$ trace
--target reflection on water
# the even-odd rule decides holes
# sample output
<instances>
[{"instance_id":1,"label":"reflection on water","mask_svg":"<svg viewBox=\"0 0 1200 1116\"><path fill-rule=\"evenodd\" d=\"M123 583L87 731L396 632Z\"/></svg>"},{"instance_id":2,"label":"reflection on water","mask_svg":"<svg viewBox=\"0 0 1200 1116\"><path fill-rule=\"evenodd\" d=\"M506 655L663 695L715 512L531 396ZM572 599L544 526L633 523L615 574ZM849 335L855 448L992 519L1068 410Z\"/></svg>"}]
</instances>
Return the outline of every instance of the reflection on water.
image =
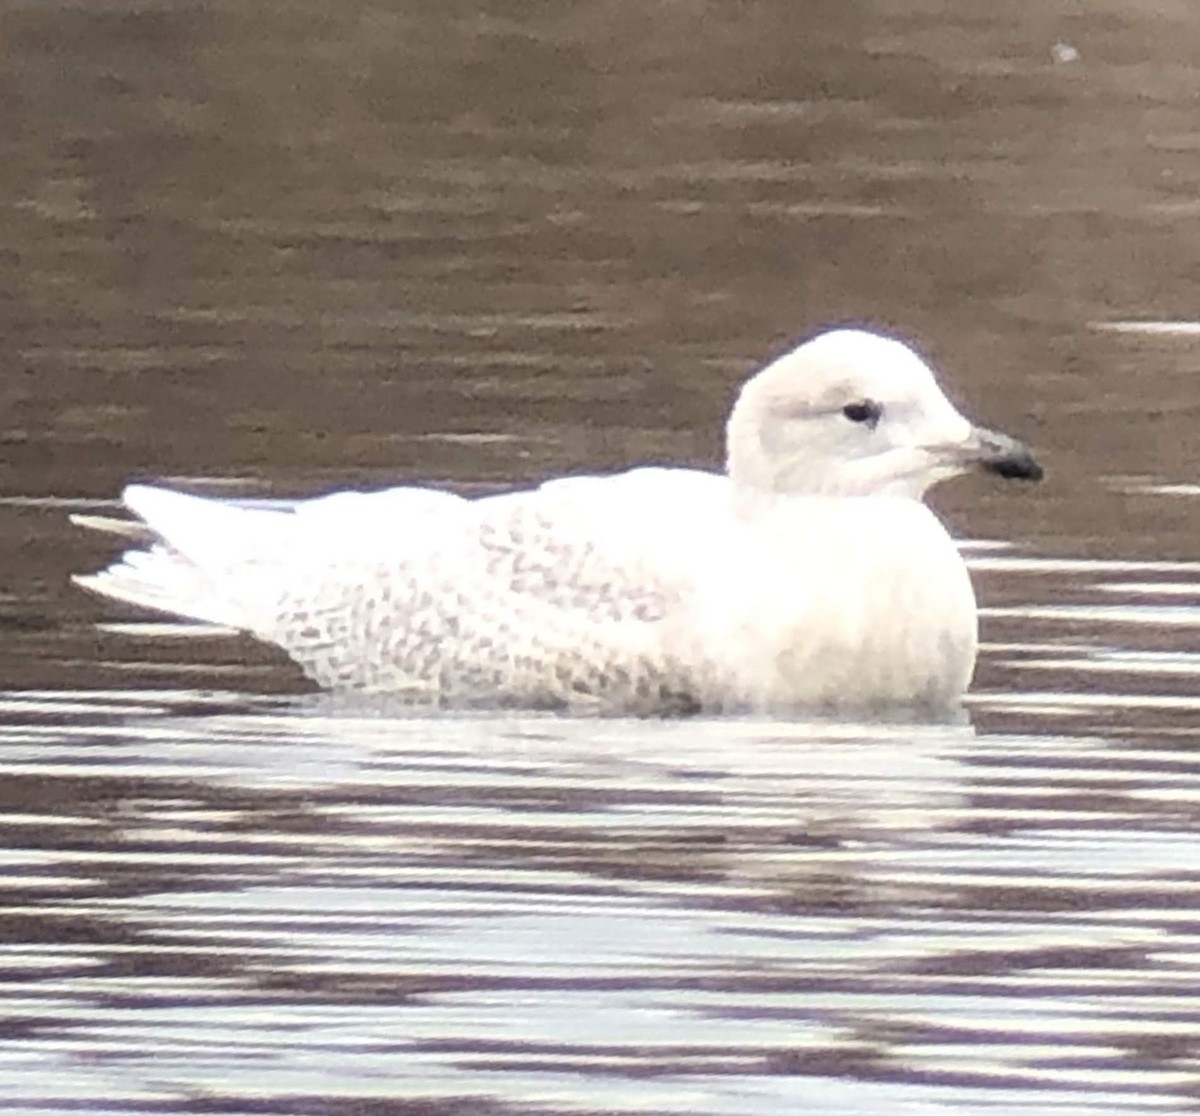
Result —
<instances>
[{"instance_id":1,"label":"reflection on water","mask_svg":"<svg viewBox=\"0 0 1200 1116\"><path fill-rule=\"evenodd\" d=\"M505 1113L1112 1113L1193 1111L1200 1076L1200 911L1198 903L1200 568L1195 445L1196 77L1200 24L1192 5L1163 0L759 3L397 4L37 3L0 14L7 138L0 170L0 329L7 347L0 394L0 981L0 1098L4 1112L484 1116ZM187 643L95 625L115 615L67 588L67 577L110 556L65 516L104 508L126 478L178 476L262 496L380 483L506 484L645 461L712 464L732 388L759 361L820 323L888 322L919 342L969 411L1034 443L1050 474L1036 495L968 481L936 493L938 508L972 546L985 638L969 728L924 730L751 721L593 721L535 717L421 719L306 695L281 657L237 639Z\"/></svg>"},{"instance_id":2,"label":"reflection on water","mask_svg":"<svg viewBox=\"0 0 1200 1116\"><path fill-rule=\"evenodd\" d=\"M318 698L247 701L232 695L132 691L13 694L0 706L8 1031L5 1094L111 1107L169 1100L187 1111L303 1111L299 1098L332 1097L330 1112L393 1096L547 1105L550 1111L859 1112L906 1104L1009 1110L1040 1096L1057 1111L1139 1111L1171 1101L1193 1080L1198 1015L1194 819L1200 804L1200 764L1185 741L1126 744L1093 736L977 735L969 729L905 730L745 721L624 722L539 717L402 719Z\"/></svg>"}]
</instances>

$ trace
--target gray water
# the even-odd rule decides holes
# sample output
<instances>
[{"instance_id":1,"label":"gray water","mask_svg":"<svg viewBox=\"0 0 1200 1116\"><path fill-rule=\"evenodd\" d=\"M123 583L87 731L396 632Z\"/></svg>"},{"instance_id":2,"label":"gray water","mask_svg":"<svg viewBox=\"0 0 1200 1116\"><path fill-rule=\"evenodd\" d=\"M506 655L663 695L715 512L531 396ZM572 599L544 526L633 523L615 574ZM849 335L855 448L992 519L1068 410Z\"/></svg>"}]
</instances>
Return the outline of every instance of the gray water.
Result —
<instances>
[{"instance_id":1,"label":"gray water","mask_svg":"<svg viewBox=\"0 0 1200 1116\"><path fill-rule=\"evenodd\" d=\"M1170 0L656 2L248 4L29 1L0 11L3 111L0 426L0 1105L7 1112L455 1116L530 1113L1141 1113L1200 1108L1200 487L1196 487L1199 8ZM311 694L281 656L243 641L154 639L66 581L112 558L110 544L69 527L69 512L108 510L129 477L273 497L417 480L474 491L648 461L715 464L722 418L740 378L799 335L845 319L894 328L923 348L969 414L1031 441L1050 472L1038 488L967 479L937 490L934 504L970 548L985 639L967 724L937 728L750 720L600 721L533 715L428 717Z\"/></svg>"}]
</instances>

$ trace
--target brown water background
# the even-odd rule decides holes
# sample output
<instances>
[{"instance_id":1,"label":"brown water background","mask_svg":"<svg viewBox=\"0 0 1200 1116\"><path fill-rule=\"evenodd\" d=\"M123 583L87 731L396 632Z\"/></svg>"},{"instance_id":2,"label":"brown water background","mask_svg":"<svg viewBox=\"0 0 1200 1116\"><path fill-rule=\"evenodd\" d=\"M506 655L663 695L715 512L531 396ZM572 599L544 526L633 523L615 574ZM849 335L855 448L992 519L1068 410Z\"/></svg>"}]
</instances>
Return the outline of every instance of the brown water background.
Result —
<instances>
[{"instance_id":1,"label":"brown water background","mask_svg":"<svg viewBox=\"0 0 1200 1116\"><path fill-rule=\"evenodd\" d=\"M0 8L0 686L0 1096L9 1112L484 1114L528 1112L867 1113L1193 1111L1200 1102L1200 703L1199 491L1200 8L1187 0L914 0L236 3L17 0ZM899 330L938 363L950 393L971 415L1033 442L1050 473L1038 490L968 479L938 491L935 504L974 550L986 641L969 732L718 722L601 724L537 718L415 720L305 697L286 663L245 643L163 644L95 629L115 613L69 588L67 576L105 562L110 546L67 525L68 511L104 507L130 477L281 496L407 481L500 485L651 460L715 465L730 395L754 366L805 332L838 320Z\"/></svg>"}]
</instances>

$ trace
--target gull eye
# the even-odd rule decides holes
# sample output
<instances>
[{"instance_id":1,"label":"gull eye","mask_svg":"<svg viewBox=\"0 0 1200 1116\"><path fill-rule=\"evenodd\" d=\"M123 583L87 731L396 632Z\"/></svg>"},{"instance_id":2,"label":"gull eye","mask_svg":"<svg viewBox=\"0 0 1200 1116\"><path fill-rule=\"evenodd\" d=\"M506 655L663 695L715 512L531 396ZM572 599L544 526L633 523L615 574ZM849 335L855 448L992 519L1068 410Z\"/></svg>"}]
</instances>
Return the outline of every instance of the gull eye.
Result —
<instances>
[{"instance_id":1,"label":"gull eye","mask_svg":"<svg viewBox=\"0 0 1200 1116\"><path fill-rule=\"evenodd\" d=\"M842 408L842 413L846 418L855 423L864 424L873 429L878 423L883 411L882 405L872 400L865 399L848 404Z\"/></svg>"}]
</instances>

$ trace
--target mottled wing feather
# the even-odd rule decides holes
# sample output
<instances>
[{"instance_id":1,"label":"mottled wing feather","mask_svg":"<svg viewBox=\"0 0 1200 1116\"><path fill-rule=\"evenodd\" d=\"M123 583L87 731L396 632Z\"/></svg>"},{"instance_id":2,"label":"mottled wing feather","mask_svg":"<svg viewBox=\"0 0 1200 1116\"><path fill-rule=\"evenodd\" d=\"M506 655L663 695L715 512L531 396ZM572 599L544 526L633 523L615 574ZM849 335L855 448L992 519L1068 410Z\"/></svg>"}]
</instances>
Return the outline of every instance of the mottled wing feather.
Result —
<instances>
[{"instance_id":1,"label":"mottled wing feather","mask_svg":"<svg viewBox=\"0 0 1200 1116\"><path fill-rule=\"evenodd\" d=\"M638 484L619 494L606 485L557 482L540 490L471 502L453 522L443 520L438 531L410 543L405 554L370 562L355 559L304 571L294 568L271 610L275 622L259 635L283 646L323 685L395 691L460 701L499 699L526 704L554 705L591 698L627 707L662 705L665 692L673 705L687 704L688 672L664 647L661 628L688 590L686 568L677 559L678 531L665 555L672 509L648 507ZM658 477L658 487L679 498L683 485ZM627 498L637 494L643 503L631 507Z\"/></svg>"},{"instance_id":2,"label":"mottled wing feather","mask_svg":"<svg viewBox=\"0 0 1200 1116\"><path fill-rule=\"evenodd\" d=\"M284 508L246 506L144 487L129 488L125 501L159 541L147 549L130 551L112 567L80 582L102 594L171 614L241 628L285 650L322 686L386 691L438 703L594 704L631 711L689 707L697 688L695 655L683 664L664 638L692 586L689 571L704 542L688 535L717 520L728 494L724 478L685 470L645 469L614 477L558 479L535 490L469 501L434 489L404 488L375 493L342 493Z\"/></svg>"}]
</instances>

